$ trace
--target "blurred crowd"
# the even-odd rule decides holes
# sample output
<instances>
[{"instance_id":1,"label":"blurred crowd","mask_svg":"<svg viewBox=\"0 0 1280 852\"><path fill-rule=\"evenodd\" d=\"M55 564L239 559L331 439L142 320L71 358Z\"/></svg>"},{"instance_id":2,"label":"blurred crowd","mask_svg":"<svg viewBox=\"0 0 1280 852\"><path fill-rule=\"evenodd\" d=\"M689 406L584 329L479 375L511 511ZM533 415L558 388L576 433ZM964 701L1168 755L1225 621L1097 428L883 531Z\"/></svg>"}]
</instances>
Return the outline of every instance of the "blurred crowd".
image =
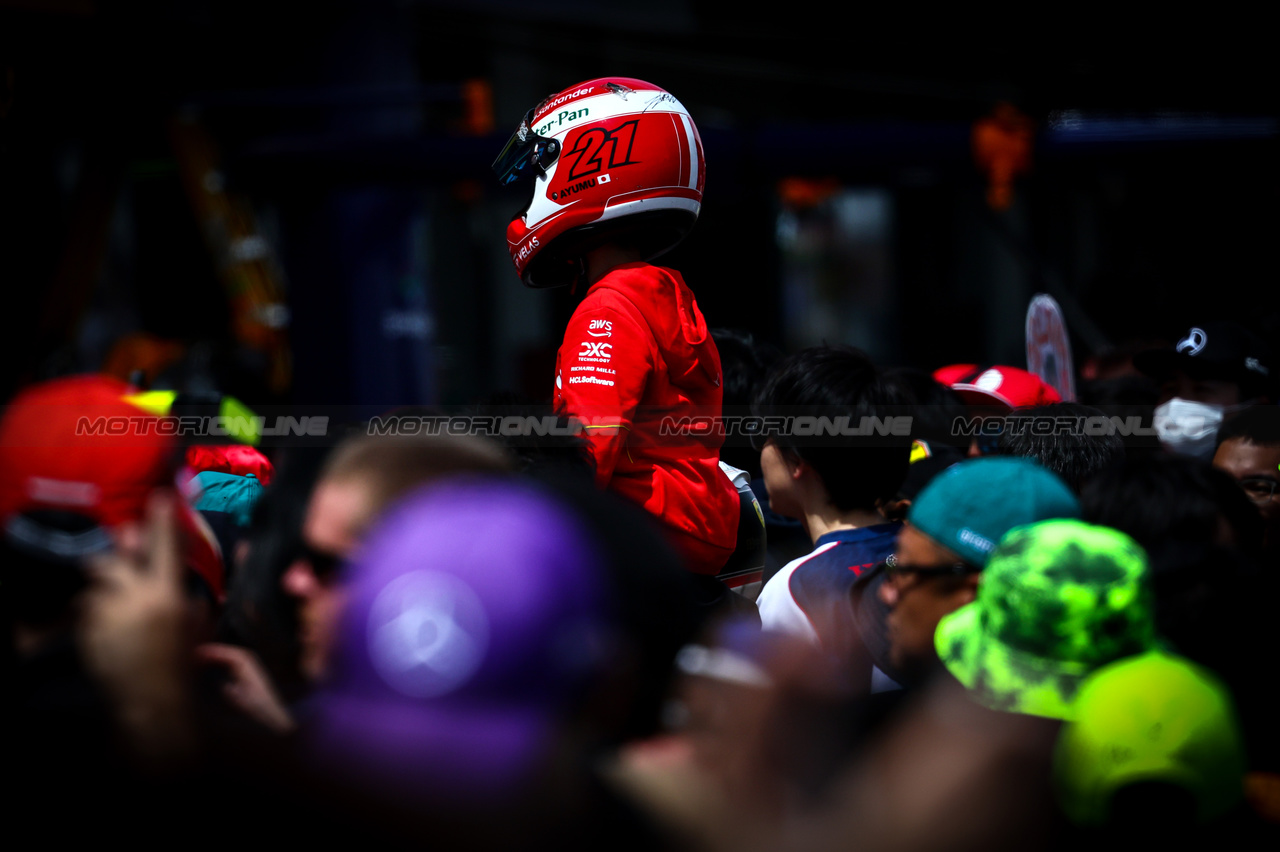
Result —
<instances>
[{"instance_id":1,"label":"blurred crowd","mask_svg":"<svg viewBox=\"0 0 1280 852\"><path fill-rule=\"evenodd\" d=\"M1086 383L1075 403L1029 372L1005 365L951 365L933 373L878 365L855 348L823 347L785 354L742 333L716 331L724 373L724 416L912 417L902 435L771 434L713 441L743 503L736 551L716 576L696 572L651 511L600 486L585 437L373 436L358 423L328 442L253 447L252 438L177 439L152 393L100 374L67 377L27 387L9 402L0 423L0 480L11 816L17 831L81 841L113 834L166 845L352 840L449 848L952 849L1263 843L1280 838L1280 746L1272 720L1280 427L1268 347L1238 325L1204 324L1174 346L1137 353L1128 372ZM1151 428L1135 436L1081 426L1132 414ZM85 424L129 422L119 435Z\"/></svg>"},{"instance_id":2,"label":"blurred crowd","mask_svg":"<svg viewBox=\"0 0 1280 852\"><path fill-rule=\"evenodd\" d=\"M145 387L129 364L29 385L8 401L0 421L0 597L4 619L5 745L12 837L53 842L224 848L346 843L452 849L909 850L1280 848L1280 737L1273 719L1280 542L1280 369L1266 340L1236 323L1200 321L1176 341L1091 358L1076 397L1069 353L1054 352L1060 372L966 362L925 370L880 364L856 348L827 345L786 354L739 331L712 330L679 272L649 263L682 240L698 217L706 168L692 117L670 93L635 78L601 78L574 86L530 110L493 167L502 183L530 182L530 205L506 227L511 262L528 287L583 286L543 400L490 399L474 410L396 409L365 423L326 418L274 436L227 388L177 378Z\"/></svg>"}]
</instances>

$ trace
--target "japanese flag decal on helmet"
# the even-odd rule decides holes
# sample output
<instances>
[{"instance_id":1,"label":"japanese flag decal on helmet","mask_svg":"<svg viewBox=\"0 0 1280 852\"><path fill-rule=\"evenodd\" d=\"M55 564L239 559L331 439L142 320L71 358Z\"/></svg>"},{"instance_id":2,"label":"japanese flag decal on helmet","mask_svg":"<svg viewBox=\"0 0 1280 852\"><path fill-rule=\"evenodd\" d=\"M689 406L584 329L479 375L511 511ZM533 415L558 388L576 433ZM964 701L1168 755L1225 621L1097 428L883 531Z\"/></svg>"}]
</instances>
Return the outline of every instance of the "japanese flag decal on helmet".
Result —
<instances>
[{"instance_id":1,"label":"japanese flag decal on helmet","mask_svg":"<svg viewBox=\"0 0 1280 852\"><path fill-rule=\"evenodd\" d=\"M528 205L506 228L510 256L523 282L530 287L552 287L571 283L579 273L584 253L609 241L625 239L651 260L677 245L689 231L698 217L705 177L705 165L700 137L689 113L671 94L651 84L631 78L602 78L575 85L543 101L528 113L493 165L502 184L532 176L534 189Z\"/></svg>"}]
</instances>

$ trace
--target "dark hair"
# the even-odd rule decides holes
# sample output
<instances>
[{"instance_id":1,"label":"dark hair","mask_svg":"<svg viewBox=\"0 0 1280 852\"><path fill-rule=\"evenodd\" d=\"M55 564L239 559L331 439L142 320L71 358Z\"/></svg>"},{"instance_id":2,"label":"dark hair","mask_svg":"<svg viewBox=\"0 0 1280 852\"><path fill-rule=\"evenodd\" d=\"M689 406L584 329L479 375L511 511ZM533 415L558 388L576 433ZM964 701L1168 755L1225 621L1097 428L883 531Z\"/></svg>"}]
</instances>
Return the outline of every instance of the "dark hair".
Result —
<instances>
[{"instance_id":1,"label":"dark hair","mask_svg":"<svg viewBox=\"0 0 1280 852\"><path fill-rule=\"evenodd\" d=\"M782 352L777 346L757 341L750 333L733 329L711 329L711 334L720 355L723 393L723 411L726 416L748 416L756 391L772 366L782 358ZM721 459L727 464L748 471L753 479L760 478L759 452L746 443L729 440L721 447Z\"/></svg>"},{"instance_id":2,"label":"dark hair","mask_svg":"<svg viewBox=\"0 0 1280 852\"><path fill-rule=\"evenodd\" d=\"M1117 407L1134 408L1149 416L1151 410L1159 403L1160 385L1149 377L1137 375L1121 375L1110 378L1081 382L1079 397L1083 404L1110 408Z\"/></svg>"},{"instance_id":3,"label":"dark hair","mask_svg":"<svg viewBox=\"0 0 1280 852\"><path fill-rule=\"evenodd\" d=\"M757 341L750 333L735 329L718 328L710 332L719 352L723 377L723 404L726 408L749 407L753 400L755 392L771 367L782 358L782 351L774 345Z\"/></svg>"},{"instance_id":4,"label":"dark hair","mask_svg":"<svg viewBox=\"0 0 1280 852\"><path fill-rule=\"evenodd\" d=\"M1154 412L1160 397L1160 385L1148 376L1121 375L1110 378L1082 382L1079 389L1078 402L1097 408L1110 418L1120 418L1120 422L1131 423L1134 417L1145 429L1125 437L1124 441L1126 457L1132 457L1139 455L1161 454L1165 452L1153 427Z\"/></svg>"},{"instance_id":5,"label":"dark hair","mask_svg":"<svg viewBox=\"0 0 1280 852\"><path fill-rule=\"evenodd\" d=\"M889 381L864 352L850 347L814 347L782 359L770 373L757 394L753 410L760 417L781 416L848 417L851 425L858 426L864 417L885 418L909 413L912 400L899 386ZM908 472L910 436L875 435L842 436L818 435L811 437L785 435L772 438L779 447L799 456L818 473L832 503L842 511L874 509L878 499L894 497Z\"/></svg>"},{"instance_id":6,"label":"dark hair","mask_svg":"<svg viewBox=\"0 0 1280 852\"><path fill-rule=\"evenodd\" d=\"M1087 480L1124 458L1125 450L1122 438L1117 434L1090 435L1085 428L1039 430L1032 427L1033 423L1042 422L1056 426L1063 422L1060 418L1073 418L1082 426L1085 418L1105 416L1097 409L1076 403L1065 402L1017 409L1011 414L997 442L997 454L1030 458L1059 476L1077 493Z\"/></svg>"},{"instance_id":7,"label":"dark hair","mask_svg":"<svg viewBox=\"0 0 1280 852\"><path fill-rule=\"evenodd\" d=\"M914 405L912 435L925 441L942 443L961 449L968 449L970 437L953 435L953 425L970 414L963 400L952 388L939 382L927 371L911 367L892 367L882 371L885 378L908 395Z\"/></svg>"},{"instance_id":8,"label":"dark hair","mask_svg":"<svg viewBox=\"0 0 1280 852\"><path fill-rule=\"evenodd\" d=\"M1257 509L1231 476L1202 460L1184 456L1167 454L1131 459L1101 472L1086 483L1080 496L1085 520L1120 530L1131 536L1149 552L1154 570L1159 570L1167 551L1175 551L1191 543L1212 543L1218 537L1223 520L1233 535L1235 547L1245 552L1256 551L1262 540L1262 522Z\"/></svg>"},{"instance_id":9,"label":"dark hair","mask_svg":"<svg viewBox=\"0 0 1280 852\"><path fill-rule=\"evenodd\" d=\"M1227 440L1239 439L1249 443L1265 446L1280 446L1280 406L1270 405L1255 405L1244 409L1224 422L1218 431L1217 438L1218 446Z\"/></svg>"}]
</instances>

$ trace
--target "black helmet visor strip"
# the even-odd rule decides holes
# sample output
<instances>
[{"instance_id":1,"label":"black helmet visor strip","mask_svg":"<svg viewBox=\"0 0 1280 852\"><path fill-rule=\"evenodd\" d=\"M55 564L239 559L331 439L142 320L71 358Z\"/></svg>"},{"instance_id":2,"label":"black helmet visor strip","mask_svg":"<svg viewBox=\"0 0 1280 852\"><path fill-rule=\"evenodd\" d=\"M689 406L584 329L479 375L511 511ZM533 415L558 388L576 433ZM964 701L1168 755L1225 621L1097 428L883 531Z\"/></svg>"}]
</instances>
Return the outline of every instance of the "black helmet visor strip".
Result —
<instances>
[{"instance_id":1,"label":"black helmet visor strip","mask_svg":"<svg viewBox=\"0 0 1280 852\"><path fill-rule=\"evenodd\" d=\"M516 130L492 165L492 169L498 177L500 185L505 186L530 175L535 170L544 173L556 160L560 147L558 141L535 133L531 125L539 106L527 112Z\"/></svg>"}]
</instances>

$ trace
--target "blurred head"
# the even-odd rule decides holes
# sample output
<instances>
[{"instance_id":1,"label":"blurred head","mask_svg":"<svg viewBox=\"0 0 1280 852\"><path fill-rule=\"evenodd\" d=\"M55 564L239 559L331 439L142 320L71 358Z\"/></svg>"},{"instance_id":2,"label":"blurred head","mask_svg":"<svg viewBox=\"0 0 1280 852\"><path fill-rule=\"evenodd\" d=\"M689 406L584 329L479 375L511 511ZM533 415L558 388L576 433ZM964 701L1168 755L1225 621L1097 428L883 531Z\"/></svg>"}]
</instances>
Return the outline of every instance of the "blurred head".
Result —
<instances>
[{"instance_id":1,"label":"blurred head","mask_svg":"<svg viewBox=\"0 0 1280 852\"><path fill-rule=\"evenodd\" d=\"M1280 496L1276 492L1280 482L1280 410L1275 406L1256 406L1245 410L1226 422L1219 431L1217 448L1213 460L1213 466L1232 477L1258 509L1267 527L1269 544L1275 544L1275 528L1280 522Z\"/></svg>"},{"instance_id":2,"label":"blurred head","mask_svg":"<svg viewBox=\"0 0 1280 852\"><path fill-rule=\"evenodd\" d=\"M1140 370L1160 383L1160 401L1155 411L1154 426L1162 445L1171 452L1209 460L1214 455L1216 432L1242 405L1269 401L1275 397L1274 361L1268 346L1244 327L1231 322L1215 322L1192 328L1173 348L1147 351L1135 356L1134 363Z\"/></svg>"},{"instance_id":3,"label":"blurred head","mask_svg":"<svg viewBox=\"0 0 1280 852\"><path fill-rule=\"evenodd\" d=\"M935 477L914 502L898 539L895 553L885 567L885 579L879 588L880 599L891 608L887 621L890 660L897 671L909 679L920 676L935 664L934 632L941 618L974 600L980 574L997 542L1012 528L1045 519L1079 517L1079 502L1056 476L1028 460L1007 458L983 458L958 463Z\"/></svg>"},{"instance_id":4,"label":"blurred head","mask_svg":"<svg viewBox=\"0 0 1280 852\"><path fill-rule=\"evenodd\" d=\"M746 408L751 405L757 388L773 365L782 357L781 351L774 345L758 341L750 333L734 329L719 328L710 330L721 358L723 378L723 403L728 408Z\"/></svg>"},{"instance_id":5,"label":"blurred head","mask_svg":"<svg viewBox=\"0 0 1280 852\"><path fill-rule=\"evenodd\" d=\"M910 452L910 438L874 434L853 436L814 436L778 435L770 438L761 450L761 466L772 510L787 517L803 517L805 501L827 502L840 511L876 511L878 501L892 499L906 477ZM757 417L784 417L847 418L852 428L858 428L866 417L885 418L909 413L910 396L888 381L864 353L852 348L820 347L803 350L778 362L758 391L753 409Z\"/></svg>"},{"instance_id":6,"label":"blurred head","mask_svg":"<svg viewBox=\"0 0 1280 852\"><path fill-rule=\"evenodd\" d=\"M1246 764L1242 738L1229 693L1210 673L1181 658L1152 651L1105 666L1085 680L1074 703L1074 721L1064 728L1057 747L1055 769L1058 797L1064 812L1078 825L1131 825L1149 830L1151 816L1184 829L1225 815L1241 798ZM1153 796L1163 807L1149 808ZM1131 795L1139 786L1146 788L1141 795Z\"/></svg>"},{"instance_id":7,"label":"blurred head","mask_svg":"<svg viewBox=\"0 0 1280 852\"><path fill-rule=\"evenodd\" d=\"M672 726L664 745L669 750L673 741L688 747L688 758L708 792L732 800L740 810L748 807L755 816L780 814L798 794L807 795L825 788L832 775L843 766L851 731L846 707L860 693L840 662L800 636L760 629L757 621L743 618L721 621L697 642L682 649L676 660L680 676L666 715ZM669 777L670 756L649 763L656 771Z\"/></svg>"},{"instance_id":8,"label":"blurred head","mask_svg":"<svg viewBox=\"0 0 1280 852\"><path fill-rule=\"evenodd\" d=\"M1220 408L1273 397L1273 356L1267 344L1244 327L1234 322L1209 322L1192 328L1172 347L1141 352L1134 357L1135 367L1161 384L1160 404L1176 399Z\"/></svg>"},{"instance_id":9,"label":"blurred head","mask_svg":"<svg viewBox=\"0 0 1280 852\"><path fill-rule=\"evenodd\" d=\"M300 551L280 580L285 591L298 601L300 655L299 664L304 677L316 681L327 675L338 622L346 598L340 569L362 540L365 532L384 507L413 487L458 472L503 472L509 467L507 457L499 447L482 439L439 436L388 438L360 436L340 446L326 465L310 497L302 526Z\"/></svg>"},{"instance_id":10,"label":"blurred head","mask_svg":"<svg viewBox=\"0 0 1280 852\"><path fill-rule=\"evenodd\" d=\"M1212 671L1230 688L1243 724L1252 764L1272 764L1280 753L1280 731L1275 727L1271 680L1258 674L1278 652L1274 621L1275 600L1280 599L1280 581L1271 562L1255 560L1235 550L1208 543L1181 542L1163 552L1159 563L1153 562L1157 630L1166 648Z\"/></svg>"},{"instance_id":11,"label":"blurred head","mask_svg":"<svg viewBox=\"0 0 1280 852\"><path fill-rule=\"evenodd\" d=\"M758 341L749 333L732 329L712 329L711 333L720 356L723 379L723 409L726 416L748 416L757 389L770 369L783 355L774 345ZM744 442L739 444L728 440L721 450L721 459L728 464L750 472L755 479L761 474L759 453Z\"/></svg>"},{"instance_id":12,"label":"blurred head","mask_svg":"<svg viewBox=\"0 0 1280 852\"><path fill-rule=\"evenodd\" d=\"M879 597L890 609L886 622L889 639L889 659L895 670L909 680L917 680L937 657L933 649L933 634L941 618L973 600L981 567L965 562L955 553L939 544L908 523L899 533L894 554L886 564L886 577L879 589Z\"/></svg>"},{"instance_id":13,"label":"blurred head","mask_svg":"<svg viewBox=\"0 0 1280 852\"><path fill-rule=\"evenodd\" d=\"M368 779L370 783L393 782L420 794L471 802L486 796L509 800L529 780L555 739L555 728L588 679L603 666L610 642L608 594L599 549L574 515L539 490L509 481L456 479L423 488L396 506L371 534L349 574L350 604L343 616L339 659L333 682L319 697L313 741L322 758Z\"/></svg>"},{"instance_id":14,"label":"blurred head","mask_svg":"<svg viewBox=\"0 0 1280 852\"><path fill-rule=\"evenodd\" d=\"M82 561L117 546L122 529L141 522L149 494L158 487L175 487L177 443L161 419L125 401L132 387L108 377L85 375L36 384L19 394L8 406L0 423L0 517L7 553L4 584L9 602L19 620L52 620L66 614L83 581ZM177 520L181 531L186 580L193 595L211 602L222 600L223 560L210 531L186 505L179 502Z\"/></svg>"},{"instance_id":15,"label":"blurred head","mask_svg":"<svg viewBox=\"0 0 1280 852\"><path fill-rule=\"evenodd\" d=\"M1132 458L1113 468L1103 471L1087 483L1082 491L1081 500L1086 520L1123 531L1139 542L1148 552L1158 573L1166 551L1175 551L1191 543L1213 544L1245 551L1256 550L1262 539L1261 521L1256 507L1230 475L1198 459L1165 453L1157 456Z\"/></svg>"},{"instance_id":16,"label":"blurred head","mask_svg":"<svg viewBox=\"0 0 1280 852\"><path fill-rule=\"evenodd\" d=\"M893 383L904 390L911 399L913 407L913 437L933 445L948 445L963 451L968 449L970 442L968 437L954 434L954 424L967 414L966 404L956 392L924 370L908 367L890 367L885 370L885 376Z\"/></svg>"},{"instance_id":17,"label":"blurred head","mask_svg":"<svg viewBox=\"0 0 1280 852\"><path fill-rule=\"evenodd\" d=\"M1101 471L1123 459L1125 450L1122 438L1113 431L1095 435L1086 427L1089 418L1105 419L1102 411L1074 403L1055 403L1016 410L1006 421L995 448L998 454L1032 459L1057 475L1078 493L1084 482Z\"/></svg>"}]
</instances>

